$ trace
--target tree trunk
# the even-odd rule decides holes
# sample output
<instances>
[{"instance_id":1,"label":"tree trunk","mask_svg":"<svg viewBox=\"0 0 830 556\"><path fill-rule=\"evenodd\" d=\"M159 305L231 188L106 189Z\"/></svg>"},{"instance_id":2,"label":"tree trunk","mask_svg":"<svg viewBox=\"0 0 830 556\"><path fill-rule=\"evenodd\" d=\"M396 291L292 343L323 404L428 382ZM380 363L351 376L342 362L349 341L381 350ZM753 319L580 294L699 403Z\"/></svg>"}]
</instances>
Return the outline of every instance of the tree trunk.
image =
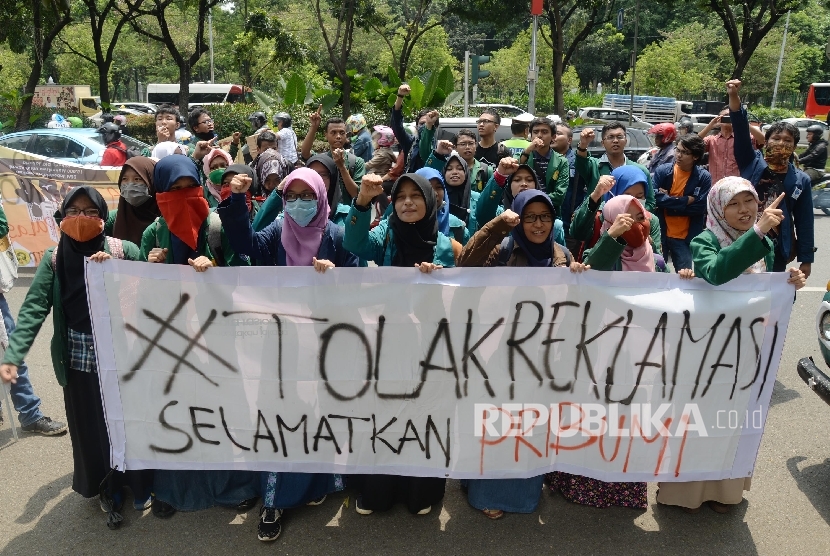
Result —
<instances>
[{"instance_id":1,"label":"tree trunk","mask_svg":"<svg viewBox=\"0 0 830 556\"><path fill-rule=\"evenodd\" d=\"M111 65L102 61L99 65L99 94L102 105L106 103L111 103L108 77L110 66Z\"/></svg>"},{"instance_id":2,"label":"tree trunk","mask_svg":"<svg viewBox=\"0 0 830 556\"><path fill-rule=\"evenodd\" d=\"M180 74L179 85L180 83L179 101L178 99L179 107L180 114L187 114L189 111L188 107L189 99L189 86L191 78L192 69L188 60L184 59L182 64L179 66Z\"/></svg>"},{"instance_id":3,"label":"tree trunk","mask_svg":"<svg viewBox=\"0 0 830 556\"><path fill-rule=\"evenodd\" d=\"M55 14L57 18L52 27L47 34L43 35L44 16L42 12L43 4L37 1L32 3L32 19L35 32L33 48L34 59L31 72L24 88L24 94L29 95L23 102L17 115L15 125L15 131L21 131L29 129L33 94L42 74L43 65L49 54L53 42L58 33L70 22L71 17L68 12Z\"/></svg>"},{"instance_id":4,"label":"tree trunk","mask_svg":"<svg viewBox=\"0 0 830 556\"><path fill-rule=\"evenodd\" d=\"M351 112L350 100L351 88L351 84L350 79L345 73L345 67L342 80L343 82L342 94L343 98L342 107L342 117L344 120L350 116Z\"/></svg>"},{"instance_id":5,"label":"tree trunk","mask_svg":"<svg viewBox=\"0 0 830 556\"><path fill-rule=\"evenodd\" d=\"M42 65L35 56L35 60L29 77L24 88L24 94L29 96L24 101L17 115L14 131L23 131L29 129L30 125L29 121L30 117L33 98L32 97L41 75Z\"/></svg>"},{"instance_id":6,"label":"tree trunk","mask_svg":"<svg viewBox=\"0 0 830 556\"><path fill-rule=\"evenodd\" d=\"M562 77L564 72L563 63L564 42L563 33L557 33L557 47L553 53L553 68L554 90L554 112L557 114L564 114L564 87Z\"/></svg>"}]
</instances>

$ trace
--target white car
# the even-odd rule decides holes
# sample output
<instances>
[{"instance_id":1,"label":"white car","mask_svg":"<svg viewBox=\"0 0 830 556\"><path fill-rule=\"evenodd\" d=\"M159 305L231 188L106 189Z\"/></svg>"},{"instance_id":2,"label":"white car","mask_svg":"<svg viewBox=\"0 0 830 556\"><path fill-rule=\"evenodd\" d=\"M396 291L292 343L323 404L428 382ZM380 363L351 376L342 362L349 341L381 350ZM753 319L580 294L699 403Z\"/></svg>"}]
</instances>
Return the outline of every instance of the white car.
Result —
<instances>
[{"instance_id":1,"label":"white car","mask_svg":"<svg viewBox=\"0 0 830 556\"><path fill-rule=\"evenodd\" d=\"M594 107L588 107L579 109L578 117L587 120L591 120L601 122L620 122L627 125L629 120L629 113L626 111L612 108ZM651 129L652 124L641 119L634 115L631 119L632 123L631 127L643 129Z\"/></svg>"},{"instance_id":2,"label":"white car","mask_svg":"<svg viewBox=\"0 0 830 556\"><path fill-rule=\"evenodd\" d=\"M693 126L693 132L698 133L704 129L713 119L718 116L715 114L690 114L682 118L685 119L691 119Z\"/></svg>"},{"instance_id":3,"label":"white car","mask_svg":"<svg viewBox=\"0 0 830 556\"><path fill-rule=\"evenodd\" d=\"M147 114L155 114L158 106L152 103L136 102L132 101L120 102L116 101L111 103L111 107L114 109L128 109L138 111Z\"/></svg>"},{"instance_id":4,"label":"white car","mask_svg":"<svg viewBox=\"0 0 830 556\"><path fill-rule=\"evenodd\" d=\"M823 131L822 137L826 140L830 140L830 129L827 123L822 121L808 118L786 118L780 121L791 123L799 129L800 135L798 146L804 147L808 146L806 135L806 128L812 125L818 125L822 127ZM767 124L762 127L762 131L766 132L769 128L771 124Z\"/></svg>"}]
</instances>

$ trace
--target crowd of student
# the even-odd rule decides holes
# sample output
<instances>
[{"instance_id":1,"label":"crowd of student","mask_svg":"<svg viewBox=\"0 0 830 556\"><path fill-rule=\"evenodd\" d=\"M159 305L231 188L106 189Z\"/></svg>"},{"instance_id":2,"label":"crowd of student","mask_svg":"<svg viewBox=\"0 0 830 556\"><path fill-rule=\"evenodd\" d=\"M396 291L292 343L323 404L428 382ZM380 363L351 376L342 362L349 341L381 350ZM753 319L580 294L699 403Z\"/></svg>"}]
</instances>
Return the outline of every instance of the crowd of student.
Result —
<instances>
[{"instance_id":1,"label":"crowd of student","mask_svg":"<svg viewBox=\"0 0 830 556\"><path fill-rule=\"evenodd\" d=\"M709 172L698 165L708 145L699 136L685 135L670 144L675 152L650 170L625 158L626 128L620 123L607 124L600 133L606 152L601 158L587 156L594 129L583 130L575 154L571 149L571 128L539 117L529 123L530 139L519 136L506 148L491 139L500 117L486 110L478 121L478 132L462 130L454 141L433 141L440 120L436 111L421 112L414 137L404 129L401 108L409 87L401 86L389 126L376 126L371 134L363 117L322 121L318 112L312 116L310 132L299 145L284 114L277 133L270 132L259 117L258 152L247 164L235 164L241 140L236 134L228 152L214 147L213 119L202 109L189 114L190 125L198 141L183 154L178 144L163 157L132 156L124 161L119 180L121 195L117 209L108 212L104 198L92 187L76 187L65 198L57 217L62 233L58 245L45 253L21 310L0 370L3 381L22 379L25 357L50 310L55 324L52 351L56 376L64 392L75 467L72 489L86 497L99 496L112 521L123 503L123 486L131 487L136 509L148 509L159 518L218 505L249 509L261 498L258 538L267 542L280 536L282 512L296 506L321 504L328 494L344 488L344 479L360 493L354 508L364 516L402 502L414 514L425 515L444 497L445 479L383 475L342 476L329 474L223 471L110 471L109 446L101 400L83 270L85 256L99 262L110 258L192 266L199 273L216 266L312 266L319 272L368 264L416 268L427 273L450 267L569 267L571 271L671 272L667 258L681 277L722 284L748 272L789 272L788 281L797 289L805 284L814 252L809 179L790 162L800 132L790 124L776 122L764 136L764 151L756 150L738 95L740 81L727 83L735 166L713 184ZM470 504L494 520L509 512L533 512L544 482L572 502L597 506L647 507L646 483L614 483L558 472L542 478L462 481ZM658 502L697 512L705 502L719 513L740 502L750 479L659 484ZM154 154L175 134L176 111L164 107L157 115L160 140ZM322 124L329 151L312 153L313 139ZM710 149L710 168L720 155ZM396 140L401 149L397 158L391 150ZM342 150L351 135L352 153ZM797 256L800 267L786 267ZM298 152L303 165L291 160Z\"/></svg>"}]
</instances>

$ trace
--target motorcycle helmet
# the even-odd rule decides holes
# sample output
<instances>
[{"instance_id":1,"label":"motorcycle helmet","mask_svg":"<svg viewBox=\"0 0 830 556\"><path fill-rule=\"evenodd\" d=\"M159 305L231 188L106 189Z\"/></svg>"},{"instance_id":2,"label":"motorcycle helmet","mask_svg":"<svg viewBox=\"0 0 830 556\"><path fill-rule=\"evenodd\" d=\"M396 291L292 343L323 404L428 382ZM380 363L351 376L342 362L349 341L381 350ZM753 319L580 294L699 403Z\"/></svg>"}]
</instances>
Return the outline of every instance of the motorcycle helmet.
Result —
<instances>
[{"instance_id":1,"label":"motorcycle helmet","mask_svg":"<svg viewBox=\"0 0 830 556\"><path fill-rule=\"evenodd\" d=\"M824 132L824 128L818 124L813 124L808 126L805 131L813 134L813 141L816 141L822 138Z\"/></svg>"},{"instance_id":2,"label":"motorcycle helmet","mask_svg":"<svg viewBox=\"0 0 830 556\"><path fill-rule=\"evenodd\" d=\"M292 123L291 116L286 112L278 112L273 115L273 122L276 126L282 120L284 127L291 127Z\"/></svg>"},{"instance_id":3,"label":"motorcycle helmet","mask_svg":"<svg viewBox=\"0 0 830 556\"><path fill-rule=\"evenodd\" d=\"M266 125L267 119L265 113L258 111L251 114L248 118L249 122L251 122L252 127L256 130Z\"/></svg>"},{"instance_id":4,"label":"motorcycle helmet","mask_svg":"<svg viewBox=\"0 0 830 556\"><path fill-rule=\"evenodd\" d=\"M95 131L102 134L102 138L105 145L106 145L119 140L121 137L121 131L119 126L114 123L108 122L103 124L103 125Z\"/></svg>"}]
</instances>

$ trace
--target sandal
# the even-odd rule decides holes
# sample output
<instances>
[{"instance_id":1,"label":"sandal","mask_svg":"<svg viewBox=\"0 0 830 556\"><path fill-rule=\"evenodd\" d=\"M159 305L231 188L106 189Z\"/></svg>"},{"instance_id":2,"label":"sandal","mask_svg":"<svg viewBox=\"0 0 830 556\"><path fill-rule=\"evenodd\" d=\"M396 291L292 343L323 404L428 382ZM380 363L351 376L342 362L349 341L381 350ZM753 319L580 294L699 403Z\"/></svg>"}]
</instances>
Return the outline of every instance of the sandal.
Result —
<instances>
[{"instance_id":1,"label":"sandal","mask_svg":"<svg viewBox=\"0 0 830 556\"><path fill-rule=\"evenodd\" d=\"M732 505L720 503L715 501L708 501L708 504L711 509L717 513L721 514L725 514L730 512Z\"/></svg>"},{"instance_id":2,"label":"sandal","mask_svg":"<svg viewBox=\"0 0 830 556\"><path fill-rule=\"evenodd\" d=\"M491 510L485 509L481 511L486 517L492 520L496 520L500 518L504 515L504 511L500 510Z\"/></svg>"}]
</instances>

